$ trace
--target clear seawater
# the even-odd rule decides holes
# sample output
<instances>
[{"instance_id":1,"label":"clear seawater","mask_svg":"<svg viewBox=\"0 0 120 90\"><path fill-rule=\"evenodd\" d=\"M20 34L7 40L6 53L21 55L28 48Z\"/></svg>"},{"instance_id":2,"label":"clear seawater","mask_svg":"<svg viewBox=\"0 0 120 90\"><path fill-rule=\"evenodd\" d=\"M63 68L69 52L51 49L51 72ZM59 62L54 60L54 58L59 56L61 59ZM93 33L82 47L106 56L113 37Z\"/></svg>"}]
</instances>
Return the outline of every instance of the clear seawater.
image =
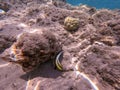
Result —
<instances>
[{"instance_id":1,"label":"clear seawater","mask_svg":"<svg viewBox=\"0 0 120 90\"><path fill-rule=\"evenodd\" d=\"M94 7L98 9L104 8L111 9L120 9L120 0L67 0L67 2L73 5L75 5L86 4L86 5Z\"/></svg>"}]
</instances>

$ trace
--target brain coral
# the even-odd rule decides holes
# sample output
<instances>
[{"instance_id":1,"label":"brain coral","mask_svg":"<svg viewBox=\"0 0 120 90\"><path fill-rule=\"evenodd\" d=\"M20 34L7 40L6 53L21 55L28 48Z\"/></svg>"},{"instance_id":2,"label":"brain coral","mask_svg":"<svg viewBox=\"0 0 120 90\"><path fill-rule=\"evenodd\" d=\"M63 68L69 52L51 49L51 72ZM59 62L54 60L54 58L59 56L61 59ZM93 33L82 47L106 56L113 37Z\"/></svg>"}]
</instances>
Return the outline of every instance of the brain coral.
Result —
<instances>
[{"instance_id":1,"label":"brain coral","mask_svg":"<svg viewBox=\"0 0 120 90\"><path fill-rule=\"evenodd\" d=\"M70 31L77 30L79 27L79 19L71 17L66 17L64 22L64 26L66 30Z\"/></svg>"}]
</instances>

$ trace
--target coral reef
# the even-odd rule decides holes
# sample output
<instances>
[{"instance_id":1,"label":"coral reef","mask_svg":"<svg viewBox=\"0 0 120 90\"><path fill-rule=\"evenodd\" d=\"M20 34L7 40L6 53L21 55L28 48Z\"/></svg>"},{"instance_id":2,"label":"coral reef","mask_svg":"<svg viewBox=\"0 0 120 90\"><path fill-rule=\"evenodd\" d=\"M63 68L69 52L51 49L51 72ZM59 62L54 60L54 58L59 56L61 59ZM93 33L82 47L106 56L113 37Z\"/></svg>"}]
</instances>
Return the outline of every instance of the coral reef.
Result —
<instances>
[{"instance_id":1,"label":"coral reef","mask_svg":"<svg viewBox=\"0 0 120 90\"><path fill-rule=\"evenodd\" d=\"M97 22L101 23L105 21L105 22L109 20L115 16L114 12L113 14L112 11L105 9L98 11L94 14L92 16L93 19Z\"/></svg>"},{"instance_id":2,"label":"coral reef","mask_svg":"<svg viewBox=\"0 0 120 90\"><path fill-rule=\"evenodd\" d=\"M64 22L64 26L66 30L70 31L77 30L79 27L79 19L70 17L66 17Z\"/></svg>"},{"instance_id":3,"label":"coral reef","mask_svg":"<svg viewBox=\"0 0 120 90\"><path fill-rule=\"evenodd\" d=\"M4 35L0 35L0 53L1 53L6 49L10 47L13 43L14 42L17 40L13 37L9 37Z\"/></svg>"},{"instance_id":4,"label":"coral reef","mask_svg":"<svg viewBox=\"0 0 120 90\"><path fill-rule=\"evenodd\" d=\"M63 0L4 0L1 2L9 2L10 7L8 11L4 14L0 14L0 58L0 74L0 89L3 90L59 90L116 90L120 90L120 45L120 10L116 10L100 9L98 10L93 7L90 7L86 5L72 6L68 4ZM57 60L55 63L60 70L62 65L65 71L60 71L55 69L53 64L53 60ZM22 67L27 73L26 73L21 69L21 65ZM74 24L72 27L68 25ZM62 49L63 54L60 53ZM27 71L32 71L28 73Z\"/></svg>"},{"instance_id":5,"label":"coral reef","mask_svg":"<svg viewBox=\"0 0 120 90\"><path fill-rule=\"evenodd\" d=\"M88 51L87 54L84 58L84 59L81 60L81 64L79 64L79 67L80 71L83 71L87 73L87 74L91 74L95 76L97 79L98 77L98 81L102 81L102 84L107 84L105 85L110 84L112 86L111 89L112 89L113 86L115 89L115 90L119 90L120 85L119 81L120 75L119 77L120 72L119 65L120 67L119 54L120 54L119 51L120 48L115 46L113 47L108 46L103 44L103 45L98 44L94 44L94 45L90 47L92 49ZM91 68L92 67L94 68ZM105 83L106 82L108 83Z\"/></svg>"},{"instance_id":6,"label":"coral reef","mask_svg":"<svg viewBox=\"0 0 120 90\"><path fill-rule=\"evenodd\" d=\"M57 40L55 36L49 31L45 30L41 30L38 32L39 31L34 32L30 33L32 32L26 33L28 32L20 34L19 38L17 40L11 47L8 53L8 49L7 52L7 53L6 52L6 51L3 53L6 53L10 54L9 57L6 58L6 56L2 55L1 56L3 59L8 59L9 58L9 61L12 62L19 64L22 66L23 70L27 72L32 70L40 64L49 60L54 60L56 55L61 51L62 51L62 47L58 41L57 43Z\"/></svg>"},{"instance_id":7,"label":"coral reef","mask_svg":"<svg viewBox=\"0 0 120 90\"><path fill-rule=\"evenodd\" d=\"M6 12L10 9L10 5L6 2L0 2L0 9L4 10Z\"/></svg>"}]
</instances>

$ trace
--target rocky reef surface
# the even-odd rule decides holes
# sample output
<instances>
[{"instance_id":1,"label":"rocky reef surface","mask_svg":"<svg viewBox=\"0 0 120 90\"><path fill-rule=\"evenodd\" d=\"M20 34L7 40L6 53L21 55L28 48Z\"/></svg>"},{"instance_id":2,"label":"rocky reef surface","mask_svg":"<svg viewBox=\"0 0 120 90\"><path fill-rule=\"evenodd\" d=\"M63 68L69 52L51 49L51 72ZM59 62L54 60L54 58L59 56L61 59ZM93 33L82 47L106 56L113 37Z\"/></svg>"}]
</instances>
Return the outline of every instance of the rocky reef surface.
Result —
<instances>
[{"instance_id":1,"label":"rocky reef surface","mask_svg":"<svg viewBox=\"0 0 120 90\"><path fill-rule=\"evenodd\" d=\"M0 57L1 55L0 62L0 90L120 90L120 10L97 9L85 5L77 6L72 6L66 3L65 0L0 0L0 8L6 12L0 14ZM62 49L63 53L63 57L61 63L65 71L60 71L55 68L53 64L54 60L56 56ZM38 67L29 72L24 72L21 67L36 66ZM13 60L19 64L10 62L11 57L16 58ZM14 50L14 56L11 54ZM26 63L25 65L22 63Z\"/></svg>"}]
</instances>

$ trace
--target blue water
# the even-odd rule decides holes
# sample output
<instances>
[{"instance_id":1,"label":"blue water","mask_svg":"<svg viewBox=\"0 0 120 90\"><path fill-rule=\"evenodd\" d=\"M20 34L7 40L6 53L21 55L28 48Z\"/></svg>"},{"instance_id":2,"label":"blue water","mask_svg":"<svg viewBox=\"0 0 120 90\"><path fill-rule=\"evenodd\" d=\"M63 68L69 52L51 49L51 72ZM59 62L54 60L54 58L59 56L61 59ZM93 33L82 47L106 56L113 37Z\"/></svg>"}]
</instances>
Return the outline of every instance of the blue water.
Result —
<instances>
[{"instance_id":1,"label":"blue water","mask_svg":"<svg viewBox=\"0 0 120 90\"><path fill-rule=\"evenodd\" d=\"M76 5L85 4L89 6L96 7L98 9L102 8L113 9L120 9L120 0L67 0L67 2L73 5Z\"/></svg>"}]
</instances>

